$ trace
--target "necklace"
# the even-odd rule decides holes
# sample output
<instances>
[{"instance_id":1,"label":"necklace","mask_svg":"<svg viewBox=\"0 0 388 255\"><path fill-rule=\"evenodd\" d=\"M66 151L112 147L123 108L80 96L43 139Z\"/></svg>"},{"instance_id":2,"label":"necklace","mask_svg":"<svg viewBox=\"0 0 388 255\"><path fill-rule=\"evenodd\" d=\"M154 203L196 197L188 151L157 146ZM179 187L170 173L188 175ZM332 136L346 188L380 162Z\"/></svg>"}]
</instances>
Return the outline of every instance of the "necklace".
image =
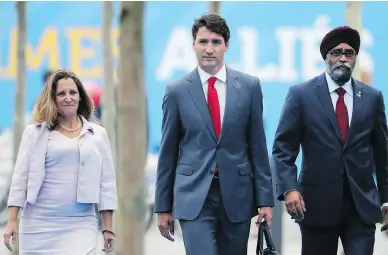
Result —
<instances>
[{"instance_id":1,"label":"necklace","mask_svg":"<svg viewBox=\"0 0 388 255\"><path fill-rule=\"evenodd\" d=\"M74 132L78 130L81 126L81 122L78 116L77 115L78 125L76 128L71 129L62 124L59 125L68 132Z\"/></svg>"}]
</instances>

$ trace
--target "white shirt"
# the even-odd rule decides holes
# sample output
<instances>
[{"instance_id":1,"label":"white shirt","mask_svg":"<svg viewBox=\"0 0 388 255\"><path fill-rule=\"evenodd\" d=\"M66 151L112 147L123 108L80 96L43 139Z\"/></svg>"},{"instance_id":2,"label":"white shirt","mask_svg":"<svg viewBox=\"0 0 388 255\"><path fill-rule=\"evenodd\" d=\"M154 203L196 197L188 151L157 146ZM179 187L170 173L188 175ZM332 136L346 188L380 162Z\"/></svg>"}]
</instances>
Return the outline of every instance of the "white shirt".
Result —
<instances>
[{"instance_id":1,"label":"white shirt","mask_svg":"<svg viewBox=\"0 0 388 255\"><path fill-rule=\"evenodd\" d=\"M226 82L227 82L226 77L227 77L226 72L226 68L224 64L223 67L214 75L212 75L206 72L198 66L198 70L202 86L206 101L207 101L208 85L208 79L213 76L217 78L216 82L215 83L215 87L217 91L219 102L220 108L221 128L222 126L225 109L226 95L226 87L227 89Z\"/></svg>"},{"instance_id":2,"label":"white shirt","mask_svg":"<svg viewBox=\"0 0 388 255\"><path fill-rule=\"evenodd\" d=\"M352 117L353 105L353 90L351 82L351 78L349 81L345 83L342 87L346 92L344 96L344 101L347 108L349 121L349 127L351 122ZM339 96L335 90L341 87L334 82L328 74L326 71L325 74L332 102L334 109L334 113L336 110L336 104L339 97Z\"/></svg>"}]
</instances>

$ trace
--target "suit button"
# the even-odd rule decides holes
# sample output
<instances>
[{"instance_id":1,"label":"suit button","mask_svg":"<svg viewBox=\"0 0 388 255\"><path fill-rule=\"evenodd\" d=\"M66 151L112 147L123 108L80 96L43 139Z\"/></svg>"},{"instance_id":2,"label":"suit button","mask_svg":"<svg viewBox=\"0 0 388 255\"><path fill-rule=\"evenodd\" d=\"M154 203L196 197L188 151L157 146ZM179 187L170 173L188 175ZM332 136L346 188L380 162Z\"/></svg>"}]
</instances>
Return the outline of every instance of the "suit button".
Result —
<instances>
[{"instance_id":1,"label":"suit button","mask_svg":"<svg viewBox=\"0 0 388 255\"><path fill-rule=\"evenodd\" d=\"M84 166L84 162L81 162L81 166Z\"/></svg>"},{"instance_id":2,"label":"suit button","mask_svg":"<svg viewBox=\"0 0 388 255\"><path fill-rule=\"evenodd\" d=\"M210 171L210 175L213 175L214 171Z\"/></svg>"}]
</instances>

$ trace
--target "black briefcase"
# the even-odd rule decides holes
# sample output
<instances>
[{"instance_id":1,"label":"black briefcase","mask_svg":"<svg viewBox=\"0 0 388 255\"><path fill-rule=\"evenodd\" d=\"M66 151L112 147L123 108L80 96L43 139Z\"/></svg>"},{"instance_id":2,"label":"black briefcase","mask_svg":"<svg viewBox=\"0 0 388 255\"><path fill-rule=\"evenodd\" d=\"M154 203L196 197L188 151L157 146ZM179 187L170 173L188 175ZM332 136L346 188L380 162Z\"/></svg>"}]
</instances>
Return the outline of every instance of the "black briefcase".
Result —
<instances>
[{"instance_id":1,"label":"black briefcase","mask_svg":"<svg viewBox=\"0 0 388 255\"><path fill-rule=\"evenodd\" d=\"M258 236L256 250L256 255L280 255L276 250L273 242L269 228L266 221L263 221L260 225L258 231ZM266 249L263 248L263 243L265 238L265 240L267 245Z\"/></svg>"}]
</instances>

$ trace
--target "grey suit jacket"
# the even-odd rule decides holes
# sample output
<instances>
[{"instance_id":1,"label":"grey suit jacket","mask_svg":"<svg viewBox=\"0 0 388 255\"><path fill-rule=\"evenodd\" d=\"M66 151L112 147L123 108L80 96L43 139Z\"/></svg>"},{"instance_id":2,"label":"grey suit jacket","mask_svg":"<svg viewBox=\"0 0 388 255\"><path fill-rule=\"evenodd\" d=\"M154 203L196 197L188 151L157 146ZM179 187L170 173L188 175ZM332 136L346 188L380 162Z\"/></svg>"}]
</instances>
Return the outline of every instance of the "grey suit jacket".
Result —
<instances>
[{"instance_id":1,"label":"grey suit jacket","mask_svg":"<svg viewBox=\"0 0 388 255\"><path fill-rule=\"evenodd\" d=\"M105 129L98 125L87 121L86 119L82 118L84 124L79 138L80 160L80 169L78 178L77 195L77 202L82 203L91 203L98 204L99 210L115 210L118 204L116 179L109 140ZM38 194L45 178L45 158L48 139L50 131L45 123L28 125L24 131L20 145L14 170L9 195L8 206L13 206L24 207L25 202L32 204L36 202Z\"/></svg>"},{"instance_id":2,"label":"grey suit jacket","mask_svg":"<svg viewBox=\"0 0 388 255\"><path fill-rule=\"evenodd\" d=\"M173 212L176 218L190 220L196 218L199 214L203 205L213 178L216 165L218 166L222 198L228 218L234 222L246 220L257 214L257 208L265 206L273 207L274 202L271 173L269 165L262 115L263 107L263 98L259 80L255 77L240 72L227 67L227 86L225 111L221 133L217 140L197 68L180 80L167 86L163 102L162 138L158 163L155 199L155 212Z\"/></svg>"}]
</instances>

